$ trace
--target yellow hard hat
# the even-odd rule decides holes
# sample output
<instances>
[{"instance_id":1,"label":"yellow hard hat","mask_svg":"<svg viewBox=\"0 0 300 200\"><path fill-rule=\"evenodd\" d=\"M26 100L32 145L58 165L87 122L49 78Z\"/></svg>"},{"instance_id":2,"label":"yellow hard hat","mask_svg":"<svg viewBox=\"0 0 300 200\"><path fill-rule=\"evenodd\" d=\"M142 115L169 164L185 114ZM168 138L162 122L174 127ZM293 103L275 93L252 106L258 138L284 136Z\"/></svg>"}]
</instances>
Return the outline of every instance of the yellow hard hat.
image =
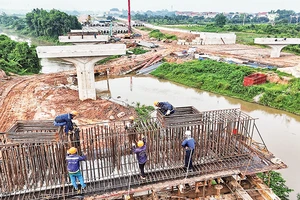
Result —
<instances>
[{"instance_id":1,"label":"yellow hard hat","mask_svg":"<svg viewBox=\"0 0 300 200\"><path fill-rule=\"evenodd\" d=\"M157 101L155 101L154 104L154 106L158 106L159 102Z\"/></svg>"},{"instance_id":2,"label":"yellow hard hat","mask_svg":"<svg viewBox=\"0 0 300 200\"><path fill-rule=\"evenodd\" d=\"M138 147L140 147L144 146L144 142L141 140L139 140L137 144Z\"/></svg>"},{"instance_id":3,"label":"yellow hard hat","mask_svg":"<svg viewBox=\"0 0 300 200\"><path fill-rule=\"evenodd\" d=\"M71 111L71 113L73 116L77 116L78 114L78 112L76 111Z\"/></svg>"},{"instance_id":4,"label":"yellow hard hat","mask_svg":"<svg viewBox=\"0 0 300 200\"><path fill-rule=\"evenodd\" d=\"M130 120L134 120L134 117L132 116L129 117Z\"/></svg>"},{"instance_id":5,"label":"yellow hard hat","mask_svg":"<svg viewBox=\"0 0 300 200\"><path fill-rule=\"evenodd\" d=\"M73 147L72 147L68 150L69 154L76 154L77 152L77 148Z\"/></svg>"}]
</instances>

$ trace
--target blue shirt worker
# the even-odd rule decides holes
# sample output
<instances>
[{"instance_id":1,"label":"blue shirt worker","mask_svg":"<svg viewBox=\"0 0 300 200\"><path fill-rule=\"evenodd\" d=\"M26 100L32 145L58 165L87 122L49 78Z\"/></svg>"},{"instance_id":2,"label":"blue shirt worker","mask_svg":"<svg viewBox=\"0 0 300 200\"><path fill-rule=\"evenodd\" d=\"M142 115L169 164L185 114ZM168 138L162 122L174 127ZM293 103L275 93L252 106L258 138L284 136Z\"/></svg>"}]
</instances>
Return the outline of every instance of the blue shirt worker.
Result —
<instances>
[{"instance_id":1,"label":"blue shirt worker","mask_svg":"<svg viewBox=\"0 0 300 200\"><path fill-rule=\"evenodd\" d=\"M77 154L77 150L75 147L71 147L68 151L68 154L66 158L67 164L67 168L70 178L72 184L75 190L77 190L79 193L78 186L76 183L77 178L78 179L80 183L82 191L84 188L85 190L86 184L84 183L84 179L81 173L80 168L80 161L82 161L86 160L86 155L80 156Z\"/></svg>"},{"instance_id":2,"label":"blue shirt worker","mask_svg":"<svg viewBox=\"0 0 300 200\"><path fill-rule=\"evenodd\" d=\"M139 140L136 147L135 143L132 143L132 151L136 154L139 165L139 167L141 174L141 179L146 179L146 178L144 170L145 165L147 161L146 146L146 140L144 136L142 136L142 140Z\"/></svg>"},{"instance_id":3,"label":"blue shirt worker","mask_svg":"<svg viewBox=\"0 0 300 200\"><path fill-rule=\"evenodd\" d=\"M159 108L161 112L166 116L167 116L174 113L175 111L173 106L168 102L161 102L155 101L154 104L154 106L158 107L158 110Z\"/></svg>"},{"instance_id":4,"label":"blue shirt worker","mask_svg":"<svg viewBox=\"0 0 300 200\"><path fill-rule=\"evenodd\" d=\"M65 126L65 133L68 134L70 130L71 132L73 129L73 124L72 119L79 114L78 113L77 111L73 111L70 113L59 115L55 118L54 122L54 126Z\"/></svg>"},{"instance_id":5,"label":"blue shirt worker","mask_svg":"<svg viewBox=\"0 0 300 200\"><path fill-rule=\"evenodd\" d=\"M191 131L187 130L185 133L185 135L186 139L182 142L182 147L185 148L186 153L185 154L185 167L187 171L191 171L193 170L192 159L192 155L193 157L196 141L191 136Z\"/></svg>"}]
</instances>

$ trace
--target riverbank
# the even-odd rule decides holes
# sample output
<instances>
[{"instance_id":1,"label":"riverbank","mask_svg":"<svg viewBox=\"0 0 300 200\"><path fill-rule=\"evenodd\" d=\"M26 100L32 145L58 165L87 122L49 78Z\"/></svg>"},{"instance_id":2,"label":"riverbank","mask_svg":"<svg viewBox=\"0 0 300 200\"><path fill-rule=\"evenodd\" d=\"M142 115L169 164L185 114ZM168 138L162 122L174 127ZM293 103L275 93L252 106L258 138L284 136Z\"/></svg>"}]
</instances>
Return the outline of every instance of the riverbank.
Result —
<instances>
[{"instance_id":1,"label":"riverbank","mask_svg":"<svg viewBox=\"0 0 300 200\"><path fill-rule=\"evenodd\" d=\"M243 81L244 77L256 72L259 72L267 74L276 74L281 79L283 79L282 75L285 75L275 70L261 70L232 64L222 63L210 60L206 60L202 61L192 61L180 64L165 63L158 68L153 72L151 74L159 78L172 81L191 87L219 94L241 99L250 102L252 102L300 115L300 94L299 90L300 86L300 80L297 78L291 78L287 84L282 84L269 82L259 85L247 86L243 86Z\"/></svg>"},{"instance_id":2,"label":"riverbank","mask_svg":"<svg viewBox=\"0 0 300 200\"><path fill-rule=\"evenodd\" d=\"M40 46L44 46L53 45L57 43L55 41L51 41L46 38L34 37L33 37L29 35L25 35L20 31L12 29L10 29L0 24L0 34L4 34L9 36L12 40L19 42L26 42L30 45Z\"/></svg>"}]
</instances>

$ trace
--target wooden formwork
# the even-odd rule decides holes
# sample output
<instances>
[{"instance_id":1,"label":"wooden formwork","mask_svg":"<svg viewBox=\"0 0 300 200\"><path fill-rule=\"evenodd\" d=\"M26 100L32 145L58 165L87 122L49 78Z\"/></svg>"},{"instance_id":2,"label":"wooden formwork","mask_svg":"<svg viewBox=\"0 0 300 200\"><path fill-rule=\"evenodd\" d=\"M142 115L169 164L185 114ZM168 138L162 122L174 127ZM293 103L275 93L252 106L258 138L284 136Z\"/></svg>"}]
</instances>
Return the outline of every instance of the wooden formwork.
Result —
<instances>
[{"instance_id":1,"label":"wooden formwork","mask_svg":"<svg viewBox=\"0 0 300 200\"><path fill-rule=\"evenodd\" d=\"M37 120L25 121L19 120L7 131L6 136L7 140L12 143L21 142L21 143L26 142L49 142L58 141L60 136L59 132L59 128L53 125L53 121L51 120Z\"/></svg>"},{"instance_id":2,"label":"wooden formwork","mask_svg":"<svg viewBox=\"0 0 300 200\"><path fill-rule=\"evenodd\" d=\"M195 124L200 123L202 118L202 114L197 109L192 106L187 106L185 107L176 107L174 108L175 112L173 114L166 116L158 109L157 112L157 117L163 127L173 126L180 125L191 125Z\"/></svg>"}]
</instances>

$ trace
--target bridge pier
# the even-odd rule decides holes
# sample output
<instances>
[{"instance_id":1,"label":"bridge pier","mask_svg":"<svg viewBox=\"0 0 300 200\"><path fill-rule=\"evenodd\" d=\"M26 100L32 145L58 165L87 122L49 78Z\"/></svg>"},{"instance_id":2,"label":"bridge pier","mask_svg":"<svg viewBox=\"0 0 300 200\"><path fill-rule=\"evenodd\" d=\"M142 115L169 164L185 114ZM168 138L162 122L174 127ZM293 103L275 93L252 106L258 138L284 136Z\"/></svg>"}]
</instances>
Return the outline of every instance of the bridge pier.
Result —
<instances>
[{"instance_id":1,"label":"bridge pier","mask_svg":"<svg viewBox=\"0 0 300 200\"><path fill-rule=\"evenodd\" d=\"M113 55L122 55L126 54L126 44L103 44L101 45L86 45L74 46L76 45L70 46L41 46L37 47L37 53L39 58L60 58L67 61L72 62L76 66L78 82L79 99L82 100L91 99L95 100L96 98L95 82L94 73L94 66L96 62L108 56Z\"/></svg>"},{"instance_id":2,"label":"bridge pier","mask_svg":"<svg viewBox=\"0 0 300 200\"><path fill-rule=\"evenodd\" d=\"M80 100L91 99L96 100L95 80L94 75L94 66L96 62L106 57L89 57L85 58L64 58L62 59L71 62L75 65L77 73L79 97Z\"/></svg>"},{"instance_id":3,"label":"bridge pier","mask_svg":"<svg viewBox=\"0 0 300 200\"><path fill-rule=\"evenodd\" d=\"M276 58L280 57L280 53L282 49L286 46L288 45L267 45L270 46L272 48L270 57L272 58Z\"/></svg>"}]
</instances>

